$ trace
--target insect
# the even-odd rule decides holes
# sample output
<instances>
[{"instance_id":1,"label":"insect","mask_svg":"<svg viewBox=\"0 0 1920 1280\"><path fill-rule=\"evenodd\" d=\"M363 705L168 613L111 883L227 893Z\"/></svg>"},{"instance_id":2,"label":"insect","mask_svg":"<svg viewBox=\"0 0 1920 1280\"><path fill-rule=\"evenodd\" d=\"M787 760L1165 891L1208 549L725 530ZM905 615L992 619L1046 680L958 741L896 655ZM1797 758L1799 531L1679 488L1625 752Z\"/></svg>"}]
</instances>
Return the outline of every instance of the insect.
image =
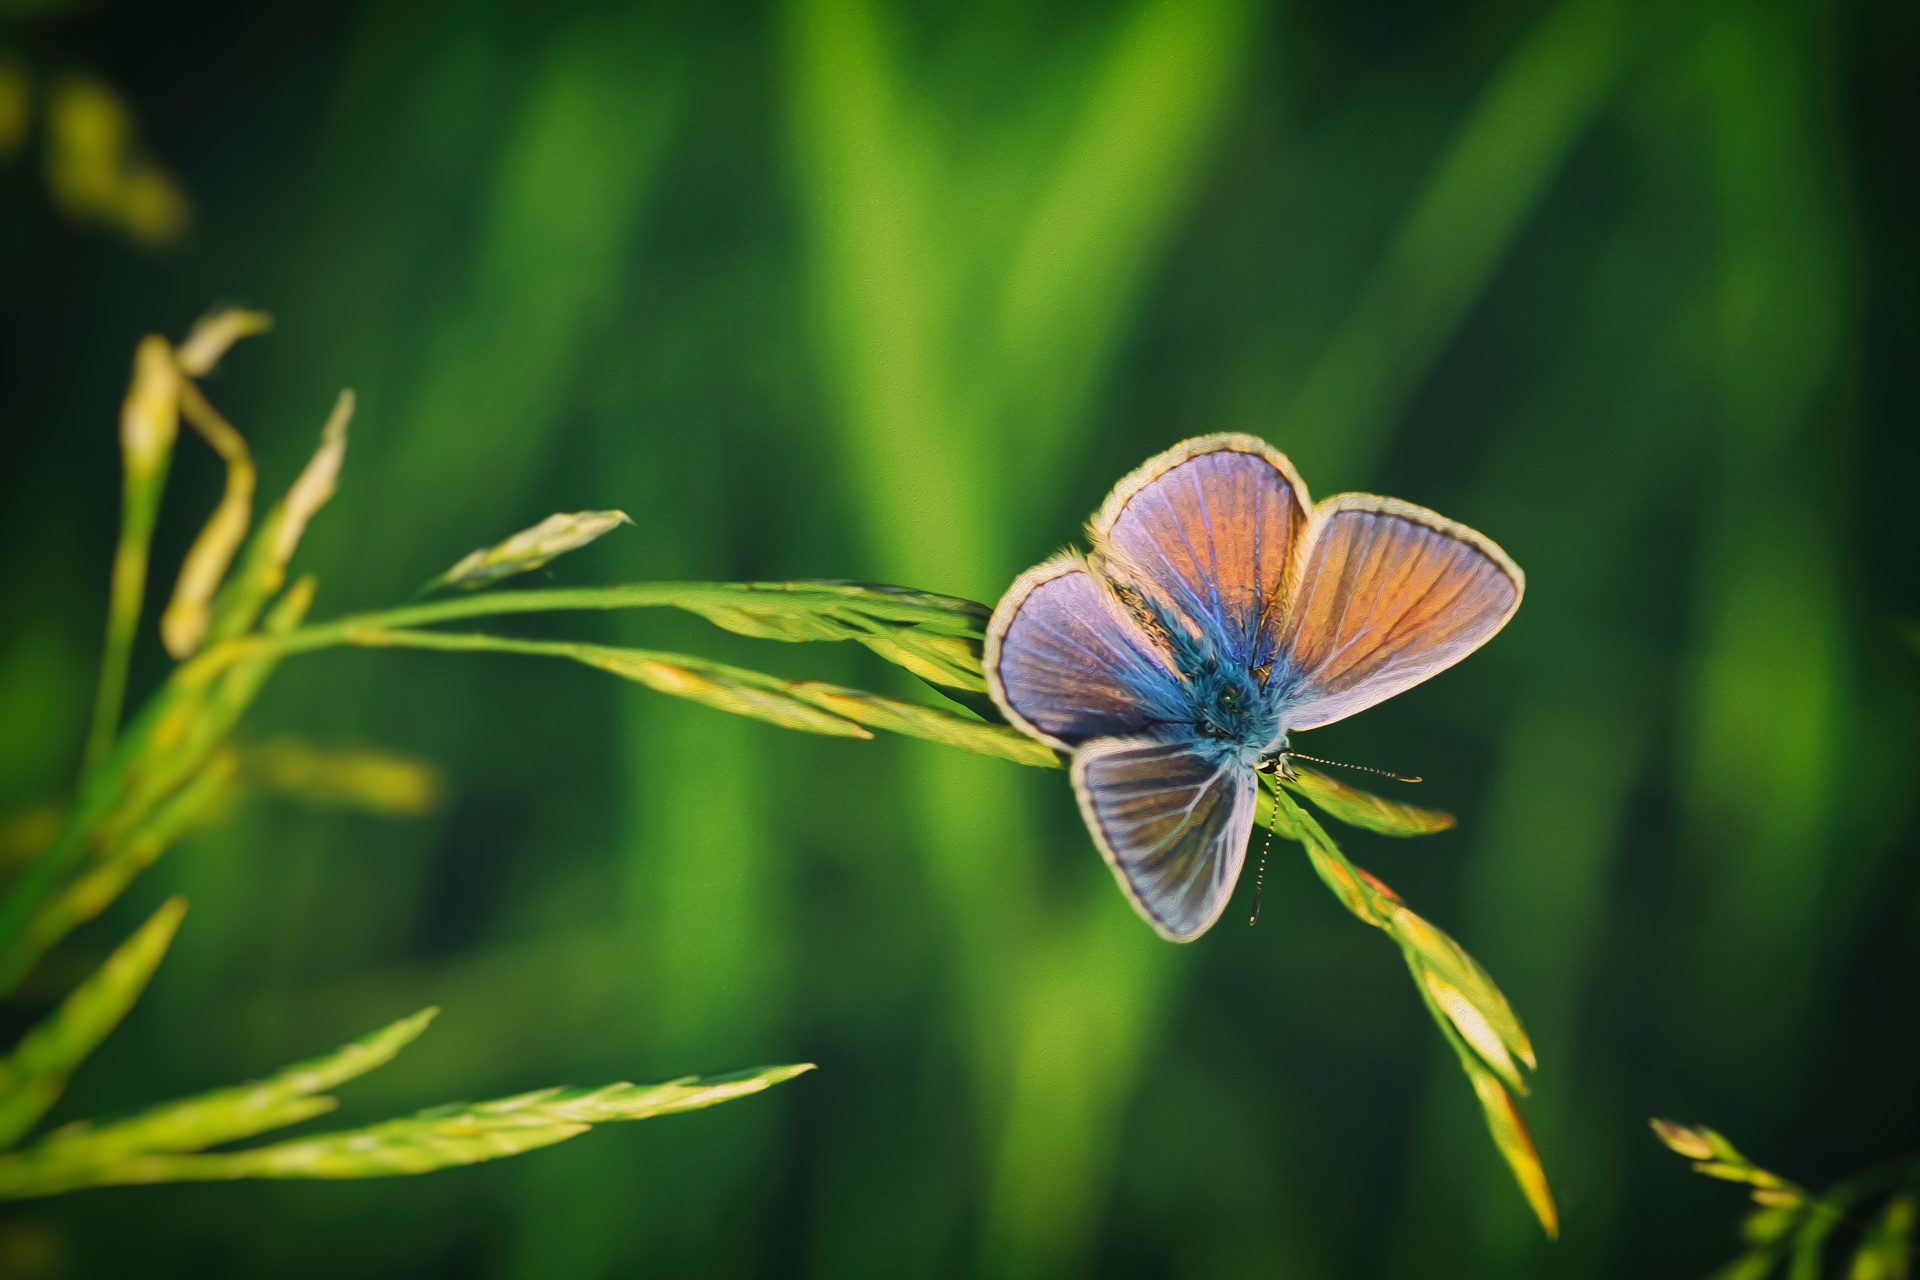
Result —
<instances>
[{"instance_id":1,"label":"insect","mask_svg":"<svg viewBox=\"0 0 1920 1280\"><path fill-rule=\"evenodd\" d=\"M1291 774L1287 735L1345 719L1457 663L1497 633L1518 609L1524 574L1492 540L1423 508L1390 498L1346 493L1313 505L1287 456L1254 436L1223 434L1189 440L1147 461L1118 484L1090 523L1091 553L1063 552L1019 576L999 602L989 623L984 658L991 696L1013 726L1071 754L1071 782L1090 833L1136 910L1165 939L1191 942L1218 920L1239 876L1253 827L1259 772Z\"/></svg>"}]
</instances>

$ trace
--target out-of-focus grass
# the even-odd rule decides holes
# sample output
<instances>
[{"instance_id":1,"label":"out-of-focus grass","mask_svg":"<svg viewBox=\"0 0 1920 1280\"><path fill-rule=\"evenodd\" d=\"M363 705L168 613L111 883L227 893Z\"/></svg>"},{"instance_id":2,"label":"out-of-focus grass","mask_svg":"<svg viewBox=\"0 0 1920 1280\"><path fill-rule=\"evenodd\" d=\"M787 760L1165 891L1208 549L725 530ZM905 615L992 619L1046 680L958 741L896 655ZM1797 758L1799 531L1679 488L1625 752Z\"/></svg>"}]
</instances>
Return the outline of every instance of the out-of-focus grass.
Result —
<instances>
[{"instance_id":1,"label":"out-of-focus grass","mask_svg":"<svg viewBox=\"0 0 1920 1280\"><path fill-rule=\"evenodd\" d=\"M1829 1270L1825 1262L1837 1252L1849 1257L1843 1269L1847 1280L1906 1280L1914 1265L1915 1200L1920 1199L1920 1158L1890 1161L1850 1177L1817 1195L1755 1164L1717 1131L1658 1119L1651 1121L1656 1136L1672 1151L1693 1161L1694 1170L1711 1178L1747 1185L1758 1209L1742 1223L1740 1233L1750 1248L1714 1274L1734 1280L1764 1280L1783 1271L1790 1280L1819 1280L1824 1275L1842 1275L1842 1269Z\"/></svg>"},{"instance_id":2,"label":"out-of-focus grass","mask_svg":"<svg viewBox=\"0 0 1920 1280\"><path fill-rule=\"evenodd\" d=\"M1069 185L1052 159L1127 11L978 2L821 11L873 15L895 74L884 100L837 80L872 55L856 22L810 28L802 5L703 16L386 4L291 45L244 25L170 13L164 27L107 5L164 57L111 77L170 170L190 178L203 234L164 269L127 265L109 234L46 235L36 97L8 243L22 318L7 348L10 412L46 431L8 433L8 589L39 603L0 620L0 789L27 806L56 786L24 746L76 730L55 711L73 705L111 531L83 497L100 478L68 427L69 360L119 367L139 327L209 295L271 303L293 331L220 386L257 432L262 480L291 475L310 448L309 411L345 376L363 391L355 485L308 538L328 615L399 598L462 553L558 508L631 511L639 528L558 577L763 580L848 572L985 598L1065 539L1116 474L1174 438L1245 429L1286 449L1320 488L1366 487L1419 500L1490 531L1528 567L1529 606L1496 647L1416 693L1327 732L1322 753L1426 774L1459 832L1385 846L1362 832L1349 852L1428 908L1502 979L1548 1070L1526 1106L1561 1201L1563 1236L1545 1247L1482 1130L1452 1053L1436 1052L1392 958L1328 906L1299 866L1276 861L1259 930L1219 929L1145 997L1046 923L1058 955L1026 942L1030 904L1137 927L1100 881L1059 779L961 760L944 810L925 799L955 753L920 743L800 737L598 678L578 665L428 654L344 655L285 668L259 709L262 734L388 744L446 766L450 801L406 824L237 807L153 874L194 901L192 921L135 1017L115 1034L170 1094L308 1053L409 1007L451 1010L405 1057L355 1087L391 1115L422 1097L511 1093L525 1079L675 1076L705 1063L832 1056L804 1098L569 1145L494 1172L248 1202L241 1188L84 1198L23 1223L87 1264L145 1222L139 1266L195 1268L209 1237L232 1242L258 1270L419 1273L479 1260L530 1275L599 1275L637 1258L654 1269L952 1274L976 1265L1000 1152L1012 1066L991 1054L976 1070L971 1009L1014 1005L1002 953L1051 977L1042 994L1068 1049L1159 999L1132 1075L1086 1095L1115 1098L1083 1181L1027 1182L1105 1273L1490 1276L1702 1273L1719 1261L1711 1201L1637 1154L1644 1112L1713 1114L1797 1168L1853 1168L1910 1131L1912 659L1884 616L1912 618L1899 477L1912 473L1905 324L1909 208L1889 153L1912 32L1886 7L1256 6L1239 29L1210 133L1166 183ZM833 254L818 201L817 95L842 97L845 135L883 141L904 130L907 170L944 175L897 278ZM991 305L912 331L838 302L869 285L901 315L943 314L975 261L1112 264L1102 323L1054 325L984 374ZM893 448L947 439L967 498L992 515L948 532L911 469L890 475L860 445L851 382L933 388ZM1175 207L1139 256L1007 249L1033 202L1015 197L1055 179L1075 200ZM1353 434L1296 431L1292 415L1360 317L1388 346L1385 375L1332 407ZM667 614L624 614L568 636L756 667L753 645ZM1036 416L1083 396L1082 425L1060 436L970 427L977 402L1028 387ZM811 678L912 698L912 683L878 684L853 645L766 662L780 679ZM1728 413L1730 381L1755 416L1767 387L1825 380L1793 425L1755 428ZM1567 80L1520 77L1555 33L1614 14L1614 39L1567 51ZM1019 845L1002 855L967 826L999 770ZM70 1106L139 1100L113 1052L80 1076ZM1768 717L1775 664L1801 728L1821 733L1818 776L1799 776L1800 743ZM1423 243L1405 310L1375 283ZM1794 561L1776 582L1767 569L1776 508ZM1449 205L1440 175L1492 176ZM1052 1051L1036 1036L1022 1052L1037 1074Z\"/></svg>"},{"instance_id":3,"label":"out-of-focus grass","mask_svg":"<svg viewBox=\"0 0 1920 1280\"><path fill-rule=\"evenodd\" d=\"M678 655L408 629L394 622L486 612L486 603L426 606L303 631L316 586L310 574L286 586L286 570L311 519L336 491L354 399L342 393L312 458L242 551L251 524L255 470L248 444L198 387L234 342L267 329L266 316L231 310L209 316L177 347L156 336L140 341L119 432L125 484L121 537L113 565L95 713L72 805L37 838L33 823L17 824L17 869L0 900L0 994L9 993L74 930L106 909L194 823L204 820L236 779L232 732L281 658L334 644L518 652L572 657L679 695L797 727L871 736L814 704L823 700L909 732L981 746L983 726L937 730L934 708L887 710L852 689L808 699L814 689ZM308 1120L336 1105L318 1091L383 1064L426 1026L431 1009L322 1059L289 1068L270 1081L163 1105L130 1120L69 1123L23 1149L0 1154L0 1198L31 1198L108 1185L263 1178L349 1179L423 1173L563 1143L602 1121L648 1118L746 1096L811 1068L807 1063L639 1088L624 1083L593 1089L549 1089L469 1106L458 1104L363 1128L212 1154L204 1149ZM133 1008L171 944L187 905L176 894L28 1032L0 1065L0 1149L15 1147L62 1097L71 1076ZM121 708L159 509L183 417L225 463L226 490L185 556L159 627L165 650L181 663L124 727ZM392 758L351 769L283 745L264 754L267 780L330 801L355 798L374 810L420 809L429 797L394 781L403 772ZM482 584L530 571L626 522L618 512L556 517L464 559L428 586ZM827 592L842 629L859 617L857 592ZM907 593L872 593L881 612L911 610ZM698 584L666 593L666 603L701 597ZM977 628L977 606L957 625ZM950 615L916 600L921 614Z\"/></svg>"}]
</instances>

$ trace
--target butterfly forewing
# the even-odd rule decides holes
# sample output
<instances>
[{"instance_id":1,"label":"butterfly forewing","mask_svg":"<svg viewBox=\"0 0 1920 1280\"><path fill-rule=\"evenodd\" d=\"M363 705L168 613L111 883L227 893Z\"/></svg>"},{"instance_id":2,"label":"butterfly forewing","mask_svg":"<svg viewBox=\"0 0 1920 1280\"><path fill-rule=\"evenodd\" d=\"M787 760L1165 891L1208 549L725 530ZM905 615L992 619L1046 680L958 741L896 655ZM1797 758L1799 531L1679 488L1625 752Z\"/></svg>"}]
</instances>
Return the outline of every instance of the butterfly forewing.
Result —
<instances>
[{"instance_id":1,"label":"butterfly forewing","mask_svg":"<svg viewBox=\"0 0 1920 1280\"><path fill-rule=\"evenodd\" d=\"M1114 599L1110 591L1073 557L1062 555L1024 574L1005 595L989 624L985 663L992 694L1017 725L1056 746L1071 746L1087 738L1134 734L1150 723L1180 715L1178 689L1166 657Z\"/></svg>"},{"instance_id":2,"label":"butterfly forewing","mask_svg":"<svg viewBox=\"0 0 1920 1280\"><path fill-rule=\"evenodd\" d=\"M1309 518L1305 488L1285 457L1252 436L1223 435L1192 440L1155 458L1120 483L1093 522L1097 567L1120 582L1153 592L1194 623L1196 633L1224 650L1219 656L1250 666L1265 664L1277 639L1279 612L1297 539Z\"/></svg>"},{"instance_id":3,"label":"butterfly forewing","mask_svg":"<svg viewBox=\"0 0 1920 1280\"><path fill-rule=\"evenodd\" d=\"M1410 504L1362 495L1342 495L1320 508L1281 651L1288 729L1309 729L1348 717L1422 681L1461 660L1497 633L1518 607L1525 582L1519 570L1499 548L1477 533Z\"/></svg>"},{"instance_id":4,"label":"butterfly forewing","mask_svg":"<svg viewBox=\"0 0 1920 1280\"><path fill-rule=\"evenodd\" d=\"M1240 871L1254 819L1257 779L1251 768L1200 743L1136 740L1091 741L1076 753L1071 776L1085 820L1136 909L1163 937L1188 942L1209 928L1224 910Z\"/></svg>"}]
</instances>

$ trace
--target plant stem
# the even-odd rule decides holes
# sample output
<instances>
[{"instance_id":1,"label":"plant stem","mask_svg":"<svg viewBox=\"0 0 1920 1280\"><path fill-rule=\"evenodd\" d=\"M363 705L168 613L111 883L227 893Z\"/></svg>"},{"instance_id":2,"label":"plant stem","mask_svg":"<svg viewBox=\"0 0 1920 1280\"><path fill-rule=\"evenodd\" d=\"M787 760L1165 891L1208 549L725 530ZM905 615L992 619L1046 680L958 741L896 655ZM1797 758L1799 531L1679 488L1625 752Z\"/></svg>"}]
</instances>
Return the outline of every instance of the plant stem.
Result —
<instances>
[{"instance_id":1,"label":"plant stem","mask_svg":"<svg viewBox=\"0 0 1920 1280\"><path fill-rule=\"evenodd\" d=\"M82 779L89 777L106 761L116 737L125 694L130 657L143 605L151 540L166 479L167 461L163 457L157 467L141 471L129 469L124 482L122 525L112 568L105 640L92 721L83 756Z\"/></svg>"}]
</instances>

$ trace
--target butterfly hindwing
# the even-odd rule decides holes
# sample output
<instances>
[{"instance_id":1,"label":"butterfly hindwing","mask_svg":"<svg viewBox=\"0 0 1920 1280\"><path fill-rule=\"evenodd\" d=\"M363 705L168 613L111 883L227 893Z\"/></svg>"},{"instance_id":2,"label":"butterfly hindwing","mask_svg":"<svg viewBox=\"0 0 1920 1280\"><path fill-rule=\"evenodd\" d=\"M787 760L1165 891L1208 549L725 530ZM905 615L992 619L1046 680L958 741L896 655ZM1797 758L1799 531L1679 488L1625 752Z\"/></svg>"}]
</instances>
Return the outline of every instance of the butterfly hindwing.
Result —
<instances>
[{"instance_id":1,"label":"butterfly hindwing","mask_svg":"<svg viewBox=\"0 0 1920 1280\"><path fill-rule=\"evenodd\" d=\"M1286 457L1253 436L1219 435L1192 440L1155 457L1121 481L1092 522L1096 566L1119 582L1147 589L1193 622L1219 656L1251 667L1266 662L1278 637L1280 614L1299 538L1309 517L1306 489Z\"/></svg>"},{"instance_id":2,"label":"butterfly hindwing","mask_svg":"<svg viewBox=\"0 0 1920 1280\"><path fill-rule=\"evenodd\" d=\"M1163 938L1184 942L1196 938L1214 923L1225 907L1241 869L1254 819L1257 783L1255 772L1233 755L1220 753L1210 742L1101 739L1086 744L1075 754L1071 776L1084 819L1135 908Z\"/></svg>"},{"instance_id":3,"label":"butterfly hindwing","mask_svg":"<svg viewBox=\"0 0 1920 1280\"><path fill-rule=\"evenodd\" d=\"M1497 633L1518 608L1525 584L1521 571L1495 544L1472 530L1414 505L1368 495L1344 495L1328 500L1317 510L1275 677L1284 681L1288 729L1310 729L1348 717L1412 686L1463 659Z\"/></svg>"}]
</instances>

